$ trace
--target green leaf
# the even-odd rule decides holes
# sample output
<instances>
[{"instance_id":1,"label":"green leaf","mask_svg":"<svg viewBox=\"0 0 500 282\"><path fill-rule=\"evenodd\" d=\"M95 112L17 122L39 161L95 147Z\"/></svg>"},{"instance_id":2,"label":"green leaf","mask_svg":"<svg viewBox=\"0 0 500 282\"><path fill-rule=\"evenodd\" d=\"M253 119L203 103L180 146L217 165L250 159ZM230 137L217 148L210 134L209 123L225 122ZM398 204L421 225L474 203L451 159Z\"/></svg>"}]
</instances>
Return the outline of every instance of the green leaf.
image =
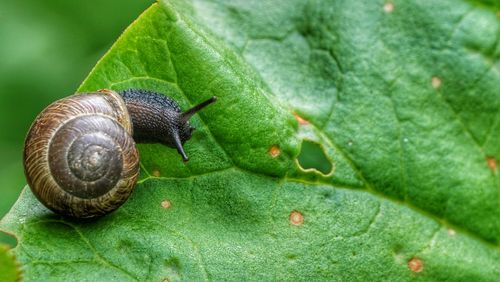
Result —
<instances>
[{"instance_id":1,"label":"green leaf","mask_svg":"<svg viewBox=\"0 0 500 282\"><path fill-rule=\"evenodd\" d=\"M8 247L0 244L0 281L7 282L12 282L19 281L20 277L20 271L18 266Z\"/></svg>"},{"instance_id":2,"label":"green leaf","mask_svg":"<svg viewBox=\"0 0 500 282\"><path fill-rule=\"evenodd\" d=\"M185 146L191 161L184 165L175 150L158 145L140 145L142 176L130 200L116 212L93 222L68 221L46 210L27 188L0 226L16 235L19 243L15 251L28 279L49 280L188 280L435 280L492 281L500 277L500 179L495 161L500 157L500 83L500 24L495 7L463 1L394 1L195 1L165 1L153 6L131 25L91 73L79 90L142 88L158 91L175 98L184 109L215 94L219 100L191 120L198 131ZM300 167L298 159L304 139L321 145L333 171L326 174Z\"/></svg>"}]
</instances>

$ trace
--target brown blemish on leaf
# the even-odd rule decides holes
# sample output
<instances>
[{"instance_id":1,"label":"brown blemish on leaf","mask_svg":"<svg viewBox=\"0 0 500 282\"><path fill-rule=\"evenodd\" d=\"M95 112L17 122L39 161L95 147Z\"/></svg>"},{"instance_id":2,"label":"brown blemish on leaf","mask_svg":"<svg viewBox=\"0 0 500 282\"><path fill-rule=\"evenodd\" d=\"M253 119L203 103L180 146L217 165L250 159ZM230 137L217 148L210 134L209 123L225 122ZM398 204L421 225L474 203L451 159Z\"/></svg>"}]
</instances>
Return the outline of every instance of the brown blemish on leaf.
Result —
<instances>
[{"instance_id":1,"label":"brown blemish on leaf","mask_svg":"<svg viewBox=\"0 0 500 282\"><path fill-rule=\"evenodd\" d=\"M291 224L298 226L298 225L302 225L304 221L304 217L303 217L302 213L301 213L297 211L291 211L289 219Z\"/></svg>"},{"instance_id":2,"label":"brown blemish on leaf","mask_svg":"<svg viewBox=\"0 0 500 282\"><path fill-rule=\"evenodd\" d=\"M383 8L385 12L389 13L393 12L394 8L394 4L390 2L388 2L384 4Z\"/></svg>"},{"instance_id":3,"label":"brown blemish on leaf","mask_svg":"<svg viewBox=\"0 0 500 282\"><path fill-rule=\"evenodd\" d=\"M309 121L308 121L300 116L296 113L294 112L293 114L295 118L301 126L302 125L308 125L310 124Z\"/></svg>"},{"instance_id":4,"label":"brown blemish on leaf","mask_svg":"<svg viewBox=\"0 0 500 282\"><path fill-rule=\"evenodd\" d=\"M496 172L497 168L497 162L495 158L496 157L488 156L487 155L486 159L488 167L494 172Z\"/></svg>"},{"instance_id":5,"label":"brown blemish on leaf","mask_svg":"<svg viewBox=\"0 0 500 282\"><path fill-rule=\"evenodd\" d=\"M431 80L431 84L433 88L437 89L441 86L441 82L442 82L440 78L436 76L433 76Z\"/></svg>"},{"instance_id":6,"label":"brown blemish on leaf","mask_svg":"<svg viewBox=\"0 0 500 282\"><path fill-rule=\"evenodd\" d=\"M271 157L275 158L279 156L281 152L278 146L276 145L272 145L274 146L271 146L268 152Z\"/></svg>"},{"instance_id":7,"label":"brown blemish on leaf","mask_svg":"<svg viewBox=\"0 0 500 282\"><path fill-rule=\"evenodd\" d=\"M422 260L416 257L415 257L408 261L408 268L413 272L417 273L423 271L424 265Z\"/></svg>"},{"instance_id":8,"label":"brown blemish on leaf","mask_svg":"<svg viewBox=\"0 0 500 282\"><path fill-rule=\"evenodd\" d=\"M160 177L161 176L161 172L157 169L155 169L152 171L152 175L155 177Z\"/></svg>"},{"instance_id":9,"label":"brown blemish on leaf","mask_svg":"<svg viewBox=\"0 0 500 282\"><path fill-rule=\"evenodd\" d=\"M161 202L161 206L166 209L170 208L171 206L171 202L169 200L165 200Z\"/></svg>"}]
</instances>

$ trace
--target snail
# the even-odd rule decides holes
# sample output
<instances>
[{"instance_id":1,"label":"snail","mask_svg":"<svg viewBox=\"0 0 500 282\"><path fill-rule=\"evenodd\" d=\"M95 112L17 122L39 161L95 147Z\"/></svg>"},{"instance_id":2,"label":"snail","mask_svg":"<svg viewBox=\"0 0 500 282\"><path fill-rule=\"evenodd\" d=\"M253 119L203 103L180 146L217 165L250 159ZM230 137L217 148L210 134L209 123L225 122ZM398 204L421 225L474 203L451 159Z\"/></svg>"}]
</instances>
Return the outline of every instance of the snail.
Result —
<instances>
[{"instance_id":1,"label":"snail","mask_svg":"<svg viewBox=\"0 0 500 282\"><path fill-rule=\"evenodd\" d=\"M76 94L54 102L42 111L33 122L25 140L24 153L24 170L28 184L35 196L47 207L55 213L75 218L91 218L101 216L117 209L127 200L134 188L139 174L139 155L135 143L160 143L176 149L184 161L189 161L183 147L184 142L190 139L194 129L188 121L194 114L216 100L215 96L183 112L175 101L164 95L149 91L137 89L131 89L119 92L109 90L101 90L97 92Z\"/></svg>"}]
</instances>

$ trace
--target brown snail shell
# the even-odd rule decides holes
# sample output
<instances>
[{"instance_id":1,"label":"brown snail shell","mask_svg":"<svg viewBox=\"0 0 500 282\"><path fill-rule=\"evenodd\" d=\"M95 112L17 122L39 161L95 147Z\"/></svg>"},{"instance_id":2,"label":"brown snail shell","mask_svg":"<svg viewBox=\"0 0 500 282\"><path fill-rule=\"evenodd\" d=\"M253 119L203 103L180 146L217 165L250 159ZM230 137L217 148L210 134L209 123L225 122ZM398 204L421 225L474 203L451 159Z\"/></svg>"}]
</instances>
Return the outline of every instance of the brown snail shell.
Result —
<instances>
[{"instance_id":1,"label":"brown snail shell","mask_svg":"<svg viewBox=\"0 0 500 282\"><path fill-rule=\"evenodd\" d=\"M26 178L31 189L36 196L46 207L59 214L77 218L90 218L104 215L116 209L124 203L133 191L139 172L139 155L134 142L151 143L159 143L169 147L176 148L184 161L188 162L188 157L183 148L183 143L190 139L194 130L188 121L195 113L216 101L215 96L183 112L174 100L162 94L142 89L127 89L119 93L109 90L102 90L98 92L78 94L56 101L40 113L29 130L24 146L24 165Z\"/></svg>"},{"instance_id":2,"label":"brown snail shell","mask_svg":"<svg viewBox=\"0 0 500 282\"><path fill-rule=\"evenodd\" d=\"M24 155L25 174L30 188L39 200L54 212L72 217L85 218L100 216L116 209L124 203L132 192L139 173L139 155L132 137L132 126L125 102L118 93L111 91L104 93L86 93L72 96L56 101L41 112L32 125L25 140Z\"/></svg>"}]
</instances>

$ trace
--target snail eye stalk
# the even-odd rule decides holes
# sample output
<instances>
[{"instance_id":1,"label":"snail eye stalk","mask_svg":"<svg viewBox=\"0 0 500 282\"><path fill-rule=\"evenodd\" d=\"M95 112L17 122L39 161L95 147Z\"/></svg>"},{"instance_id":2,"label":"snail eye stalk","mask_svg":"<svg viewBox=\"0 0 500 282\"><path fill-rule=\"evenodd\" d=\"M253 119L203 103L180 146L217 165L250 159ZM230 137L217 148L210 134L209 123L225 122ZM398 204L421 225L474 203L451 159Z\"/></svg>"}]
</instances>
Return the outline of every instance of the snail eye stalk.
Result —
<instances>
[{"instance_id":1,"label":"snail eye stalk","mask_svg":"<svg viewBox=\"0 0 500 282\"><path fill-rule=\"evenodd\" d=\"M196 113L204 108L218 100L216 96L214 96L209 99L189 109L181 114L181 122L185 123L186 122Z\"/></svg>"}]
</instances>

